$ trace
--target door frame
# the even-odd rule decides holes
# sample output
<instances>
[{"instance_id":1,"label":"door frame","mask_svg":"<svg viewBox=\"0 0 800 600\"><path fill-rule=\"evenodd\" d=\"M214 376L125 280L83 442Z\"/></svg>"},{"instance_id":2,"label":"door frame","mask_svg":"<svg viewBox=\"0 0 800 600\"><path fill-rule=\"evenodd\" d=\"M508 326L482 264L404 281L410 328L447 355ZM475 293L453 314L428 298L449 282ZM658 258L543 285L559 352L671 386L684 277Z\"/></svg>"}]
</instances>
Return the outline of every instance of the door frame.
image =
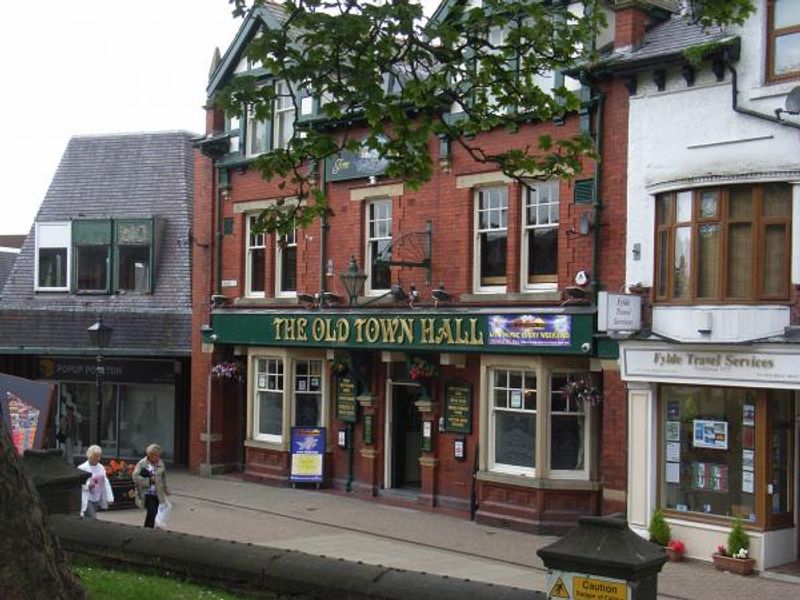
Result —
<instances>
[{"instance_id":1,"label":"door frame","mask_svg":"<svg viewBox=\"0 0 800 600\"><path fill-rule=\"evenodd\" d=\"M390 378L386 379L384 418L384 466L383 489L391 489L396 487L393 479L394 457L393 435L394 433L394 399L393 390L395 386L400 387L413 387L417 388L421 387L419 384L411 382L395 382Z\"/></svg>"}]
</instances>

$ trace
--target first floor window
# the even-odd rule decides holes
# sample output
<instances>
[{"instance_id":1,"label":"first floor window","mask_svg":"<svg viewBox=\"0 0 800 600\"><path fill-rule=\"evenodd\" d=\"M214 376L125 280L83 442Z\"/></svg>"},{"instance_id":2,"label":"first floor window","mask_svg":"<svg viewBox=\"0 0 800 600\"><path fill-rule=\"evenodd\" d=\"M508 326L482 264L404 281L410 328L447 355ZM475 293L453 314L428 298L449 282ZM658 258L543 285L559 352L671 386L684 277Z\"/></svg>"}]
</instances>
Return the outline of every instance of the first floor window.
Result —
<instances>
[{"instance_id":1,"label":"first floor window","mask_svg":"<svg viewBox=\"0 0 800 600\"><path fill-rule=\"evenodd\" d=\"M536 461L536 431L537 405L536 374L532 371L523 370L495 369L491 376L490 396L492 404L492 416L494 460L495 466L505 470L521 472L533 472Z\"/></svg>"},{"instance_id":2,"label":"first floor window","mask_svg":"<svg viewBox=\"0 0 800 600\"><path fill-rule=\"evenodd\" d=\"M73 225L73 235L77 292L97 292L108 293L110 286L111 232L111 221L75 221Z\"/></svg>"},{"instance_id":3,"label":"first floor window","mask_svg":"<svg viewBox=\"0 0 800 600\"><path fill-rule=\"evenodd\" d=\"M297 288L297 243L296 230L293 230L290 234L280 237L276 249L276 260L278 289L277 290L278 294L291 295L295 295Z\"/></svg>"},{"instance_id":4,"label":"first floor window","mask_svg":"<svg viewBox=\"0 0 800 600\"><path fill-rule=\"evenodd\" d=\"M565 392L565 388L569 380L577 376L571 375L557 375L553 374L550 381L550 469L562 471L582 471L585 467L586 417L583 403Z\"/></svg>"},{"instance_id":5,"label":"first floor window","mask_svg":"<svg viewBox=\"0 0 800 600\"><path fill-rule=\"evenodd\" d=\"M115 223L116 228L117 290L121 291L146 293L151 291L152 241L152 221L119 221Z\"/></svg>"},{"instance_id":6,"label":"first floor window","mask_svg":"<svg viewBox=\"0 0 800 600\"><path fill-rule=\"evenodd\" d=\"M367 208L367 234L366 263L368 270L367 290L372 291L381 291L391 289L391 275L390 268L384 261L391 261L392 221L392 201L388 199L370 202Z\"/></svg>"},{"instance_id":7,"label":"first floor window","mask_svg":"<svg viewBox=\"0 0 800 600\"><path fill-rule=\"evenodd\" d=\"M800 4L795 0L772 0L769 4L768 29L770 46L768 52L769 78L775 80L794 78L800 76Z\"/></svg>"},{"instance_id":8,"label":"first floor window","mask_svg":"<svg viewBox=\"0 0 800 600\"><path fill-rule=\"evenodd\" d=\"M286 82L281 81L276 84L275 89L276 97L274 107L273 148L287 148L290 141L294 134L295 112L294 104L289 87Z\"/></svg>"},{"instance_id":9,"label":"first floor window","mask_svg":"<svg viewBox=\"0 0 800 600\"><path fill-rule=\"evenodd\" d=\"M258 118L254 107L249 107L246 114L246 156L255 156L266 152L269 148L269 128L270 124L268 120Z\"/></svg>"},{"instance_id":10,"label":"first floor window","mask_svg":"<svg viewBox=\"0 0 800 600\"><path fill-rule=\"evenodd\" d=\"M37 290L50 291L67 291L69 287L69 268L71 241L71 227L69 223L37 223L36 228L36 276L35 285Z\"/></svg>"},{"instance_id":11,"label":"first floor window","mask_svg":"<svg viewBox=\"0 0 800 600\"><path fill-rule=\"evenodd\" d=\"M247 218L247 226L246 239L247 243L246 254L246 295L258 297L264 296L265 292L266 257L265 234L257 231L258 215L249 215Z\"/></svg>"},{"instance_id":12,"label":"first floor window","mask_svg":"<svg viewBox=\"0 0 800 600\"><path fill-rule=\"evenodd\" d=\"M256 358L255 363L255 426L254 437L271 441L281 441L283 433L284 366L282 358Z\"/></svg>"},{"instance_id":13,"label":"first floor window","mask_svg":"<svg viewBox=\"0 0 800 600\"><path fill-rule=\"evenodd\" d=\"M507 280L506 261L508 234L507 230L508 218L508 199L506 187L481 189L476 192L476 226L475 259L477 283L477 291L504 291Z\"/></svg>"},{"instance_id":14,"label":"first floor window","mask_svg":"<svg viewBox=\"0 0 800 600\"><path fill-rule=\"evenodd\" d=\"M524 282L527 288L540 284L553 284L557 283L558 262L559 187L557 181L533 184L525 188L524 205L523 262L527 276Z\"/></svg>"},{"instance_id":15,"label":"first floor window","mask_svg":"<svg viewBox=\"0 0 800 600\"><path fill-rule=\"evenodd\" d=\"M295 384L294 388L295 400L295 425L303 427L322 427L322 412L323 408L322 379L323 375L322 360L316 359L298 359L295 364Z\"/></svg>"}]
</instances>

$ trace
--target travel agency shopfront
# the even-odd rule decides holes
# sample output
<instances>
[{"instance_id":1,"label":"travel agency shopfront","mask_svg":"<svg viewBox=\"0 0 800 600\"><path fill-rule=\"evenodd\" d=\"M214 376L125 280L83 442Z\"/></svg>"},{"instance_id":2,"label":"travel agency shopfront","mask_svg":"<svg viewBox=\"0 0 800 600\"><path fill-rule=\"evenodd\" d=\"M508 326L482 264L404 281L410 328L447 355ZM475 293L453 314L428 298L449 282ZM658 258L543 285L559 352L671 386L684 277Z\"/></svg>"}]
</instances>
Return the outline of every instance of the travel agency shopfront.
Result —
<instances>
[{"instance_id":1,"label":"travel agency shopfront","mask_svg":"<svg viewBox=\"0 0 800 600\"><path fill-rule=\"evenodd\" d=\"M629 520L644 536L651 513L659 506L670 521L673 537L685 542L688 555L709 561L719 544L726 544L732 518L741 518L750 538L750 556L757 560L756 569L765 569L798 559L797 512L797 445L800 422L797 417L797 391L800 387L800 340L790 338L794 328L788 328L786 335L748 344L675 344L662 338L620 342L621 375L628 387L629 435L629 453Z\"/></svg>"},{"instance_id":2,"label":"travel agency shopfront","mask_svg":"<svg viewBox=\"0 0 800 600\"><path fill-rule=\"evenodd\" d=\"M212 314L212 327L204 331L205 344L225 345L246 362L247 379L245 477L279 486L296 481L299 461L292 468L292 428L320 429L324 434L324 484L367 497L410 501L417 506L475 516L481 522L531 531L564 531L580 516L599 513L602 493L598 475L599 383L589 401L579 402L568 381L592 381L589 355L592 349L593 309L579 307L526 310L519 307L511 309L488 308L391 310L323 309L309 313L278 310L218 309Z\"/></svg>"}]
</instances>

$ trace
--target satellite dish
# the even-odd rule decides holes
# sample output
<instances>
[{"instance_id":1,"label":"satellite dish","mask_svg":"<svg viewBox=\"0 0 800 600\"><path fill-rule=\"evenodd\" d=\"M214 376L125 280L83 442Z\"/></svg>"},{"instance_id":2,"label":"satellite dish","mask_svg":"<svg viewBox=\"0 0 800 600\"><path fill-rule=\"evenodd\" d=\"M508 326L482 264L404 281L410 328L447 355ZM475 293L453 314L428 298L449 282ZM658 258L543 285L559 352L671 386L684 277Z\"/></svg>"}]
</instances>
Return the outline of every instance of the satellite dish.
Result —
<instances>
[{"instance_id":1,"label":"satellite dish","mask_svg":"<svg viewBox=\"0 0 800 600\"><path fill-rule=\"evenodd\" d=\"M785 112L792 114L800 114L800 86L796 86L791 90L787 96L785 103Z\"/></svg>"}]
</instances>

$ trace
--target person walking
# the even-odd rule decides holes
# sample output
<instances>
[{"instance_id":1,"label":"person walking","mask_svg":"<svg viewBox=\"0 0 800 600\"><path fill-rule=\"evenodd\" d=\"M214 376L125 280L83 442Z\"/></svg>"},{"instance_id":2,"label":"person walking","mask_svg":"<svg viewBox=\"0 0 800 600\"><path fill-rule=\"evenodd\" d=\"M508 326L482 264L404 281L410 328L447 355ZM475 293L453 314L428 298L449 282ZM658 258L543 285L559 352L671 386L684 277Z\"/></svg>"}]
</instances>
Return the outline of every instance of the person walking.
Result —
<instances>
[{"instance_id":1,"label":"person walking","mask_svg":"<svg viewBox=\"0 0 800 600\"><path fill-rule=\"evenodd\" d=\"M146 515L144 527L154 528L159 505L167 502L166 496L171 494L167 485L165 465L161 459L162 449L158 444L150 444L146 449L146 456L137 463L133 476L136 487L136 502L137 506L146 510Z\"/></svg>"},{"instance_id":2,"label":"person walking","mask_svg":"<svg viewBox=\"0 0 800 600\"><path fill-rule=\"evenodd\" d=\"M114 502L113 492L104 467L100 462L102 455L101 446L91 445L86 452L87 460L77 468L91 474L86 481L82 487L80 516L89 519L94 519L98 509L107 510L108 504Z\"/></svg>"}]
</instances>

